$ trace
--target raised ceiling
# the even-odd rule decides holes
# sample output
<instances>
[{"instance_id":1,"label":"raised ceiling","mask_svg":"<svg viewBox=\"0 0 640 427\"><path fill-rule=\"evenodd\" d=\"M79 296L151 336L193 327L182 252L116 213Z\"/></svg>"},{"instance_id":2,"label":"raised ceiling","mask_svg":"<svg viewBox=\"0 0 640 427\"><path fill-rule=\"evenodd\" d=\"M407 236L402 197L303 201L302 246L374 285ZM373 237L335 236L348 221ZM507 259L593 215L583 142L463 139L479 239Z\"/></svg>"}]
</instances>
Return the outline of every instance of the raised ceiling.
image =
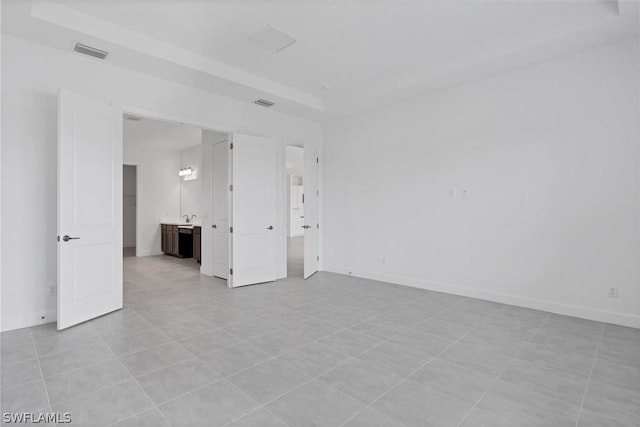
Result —
<instances>
[{"instance_id":1,"label":"raised ceiling","mask_svg":"<svg viewBox=\"0 0 640 427\"><path fill-rule=\"evenodd\" d=\"M181 82L208 89L215 88L227 95L253 102L257 97L276 101L274 109L315 118L353 113L393 98L504 71L638 34L638 2L620 2L612 0L528 1L515 0L501 1L401 1L256 1L140 0L4 0L3 5L3 32L69 51L74 40L86 42L113 52L107 60L118 65L170 78L179 74ZM295 43L278 53L267 52L247 40L265 25L271 25L296 39Z\"/></svg>"}]
</instances>

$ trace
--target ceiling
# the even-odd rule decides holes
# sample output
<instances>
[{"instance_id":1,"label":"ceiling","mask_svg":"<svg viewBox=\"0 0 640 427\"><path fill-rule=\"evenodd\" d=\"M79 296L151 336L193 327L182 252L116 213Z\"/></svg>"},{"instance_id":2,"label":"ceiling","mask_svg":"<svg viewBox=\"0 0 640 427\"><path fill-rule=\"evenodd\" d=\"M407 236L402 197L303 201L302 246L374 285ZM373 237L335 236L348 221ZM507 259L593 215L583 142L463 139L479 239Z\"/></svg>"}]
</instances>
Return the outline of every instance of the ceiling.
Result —
<instances>
[{"instance_id":1,"label":"ceiling","mask_svg":"<svg viewBox=\"0 0 640 427\"><path fill-rule=\"evenodd\" d=\"M638 34L638 3L613 0L528 1L520 0L493 1L475 0L422 1L388 0L206 1L197 0L3 0L3 32L46 44L59 49L70 50L75 39L112 52L107 60L121 66L171 79L248 101L263 98L276 102L274 109L317 119L354 113L393 98L505 71ZM248 38L266 25L271 25L297 39L295 43L278 53L268 52L249 42Z\"/></svg>"},{"instance_id":2,"label":"ceiling","mask_svg":"<svg viewBox=\"0 0 640 427\"><path fill-rule=\"evenodd\" d=\"M202 129L192 126L181 124L177 124L143 118L140 120L131 120L127 119L126 114L123 123L123 134L125 147L136 147L148 150L172 150L179 151L202 144ZM221 141L226 138L226 134L219 133L219 138ZM218 134L218 132L210 131L209 132Z\"/></svg>"}]
</instances>

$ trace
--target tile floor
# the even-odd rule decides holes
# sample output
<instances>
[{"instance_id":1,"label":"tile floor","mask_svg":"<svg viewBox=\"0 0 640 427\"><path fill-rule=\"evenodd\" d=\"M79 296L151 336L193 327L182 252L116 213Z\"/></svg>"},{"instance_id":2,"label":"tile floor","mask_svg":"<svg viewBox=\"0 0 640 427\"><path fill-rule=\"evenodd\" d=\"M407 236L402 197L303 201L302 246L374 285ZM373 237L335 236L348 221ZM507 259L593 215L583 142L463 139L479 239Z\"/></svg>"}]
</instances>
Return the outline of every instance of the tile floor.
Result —
<instances>
[{"instance_id":1,"label":"tile floor","mask_svg":"<svg viewBox=\"0 0 640 427\"><path fill-rule=\"evenodd\" d=\"M136 247L123 247L123 257L135 257L136 255Z\"/></svg>"},{"instance_id":2,"label":"tile floor","mask_svg":"<svg viewBox=\"0 0 640 427\"><path fill-rule=\"evenodd\" d=\"M300 236L298 237L291 237L287 238L287 277L303 277L304 271L304 237Z\"/></svg>"},{"instance_id":3,"label":"tile floor","mask_svg":"<svg viewBox=\"0 0 640 427\"><path fill-rule=\"evenodd\" d=\"M456 426L640 426L640 331L498 304L320 272L307 281L295 278L230 291L221 280L201 277L190 261L167 257L125 258L125 309L58 333L53 324L2 333L1 392L2 412L70 411L74 425L159 426Z\"/></svg>"}]
</instances>

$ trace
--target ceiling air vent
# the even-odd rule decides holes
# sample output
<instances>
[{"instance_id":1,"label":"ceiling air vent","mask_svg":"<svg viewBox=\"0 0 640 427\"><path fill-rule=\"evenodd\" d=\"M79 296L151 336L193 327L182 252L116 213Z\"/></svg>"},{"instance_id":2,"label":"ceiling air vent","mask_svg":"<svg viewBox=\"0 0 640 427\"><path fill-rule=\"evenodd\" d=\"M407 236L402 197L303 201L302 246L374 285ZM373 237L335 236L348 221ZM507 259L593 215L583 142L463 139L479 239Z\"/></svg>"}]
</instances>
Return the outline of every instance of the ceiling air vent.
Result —
<instances>
[{"instance_id":1,"label":"ceiling air vent","mask_svg":"<svg viewBox=\"0 0 640 427\"><path fill-rule=\"evenodd\" d=\"M273 54L278 53L295 43L296 39L284 32L270 25L266 25L248 38L248 41L261 48Z\"/></svg>"},{"instance_id":2,"label":"ceiling air vent","mask_svg":"<svg viewBox=\"0 0 640 427\"><path fill-rule=\"evenodd\" d=\"M110 52L105 51L86 45L80 43L76 43L74 49L76 52L97 58L101 59L105 59Z\"/></svg>"},{"instance_id":3,"label":"ceiling air vent","mask_svg":"<svg viewBox=\"0 0 640 427\"><path fill-rule=\"evenodd\" d=\"M261 99L259 99L255 101L254 100L255 104L266 107L271 107L275 104L272 102L267 100Z\"/></svg>"},{"instance_id":4,"label":"ceiling air vent","mask_svg":"<svg viewBox=\"0 0 640 427\"><path fill-rule=\"evenodd\" d=\"M128 114L125 114L124 116L127 120L136 121L140 121L143 119L140 117Z\"/></svg>"}]
</instances>

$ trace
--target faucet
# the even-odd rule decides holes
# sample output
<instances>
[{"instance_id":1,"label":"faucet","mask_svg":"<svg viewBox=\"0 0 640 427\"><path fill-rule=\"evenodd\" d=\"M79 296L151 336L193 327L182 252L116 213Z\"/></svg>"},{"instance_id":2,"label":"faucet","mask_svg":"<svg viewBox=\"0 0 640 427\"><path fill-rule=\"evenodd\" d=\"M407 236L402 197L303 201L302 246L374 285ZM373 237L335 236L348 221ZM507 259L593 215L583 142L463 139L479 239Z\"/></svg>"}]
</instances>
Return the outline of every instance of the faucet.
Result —
<instances>
[{"instance_id":1,"label":"faucet","mask_svg":"<svg viewBox=\"0 0 640 427\"><path fill-rule=\"evenodd\" d=\"M193 214L191 217L191 219L197 218L197 215Z\"/></svg>"},{"instance_id":2,"label":"faucet","mask_svg":"<svg viewBox=\"0 0 640 427\"><path fill-rule=\"evenodd\" d=\"M183 215L184 219L185 217L185 222L188 223L190 222L190 219L188 215Z\"/></svg>"}]
</instances>

